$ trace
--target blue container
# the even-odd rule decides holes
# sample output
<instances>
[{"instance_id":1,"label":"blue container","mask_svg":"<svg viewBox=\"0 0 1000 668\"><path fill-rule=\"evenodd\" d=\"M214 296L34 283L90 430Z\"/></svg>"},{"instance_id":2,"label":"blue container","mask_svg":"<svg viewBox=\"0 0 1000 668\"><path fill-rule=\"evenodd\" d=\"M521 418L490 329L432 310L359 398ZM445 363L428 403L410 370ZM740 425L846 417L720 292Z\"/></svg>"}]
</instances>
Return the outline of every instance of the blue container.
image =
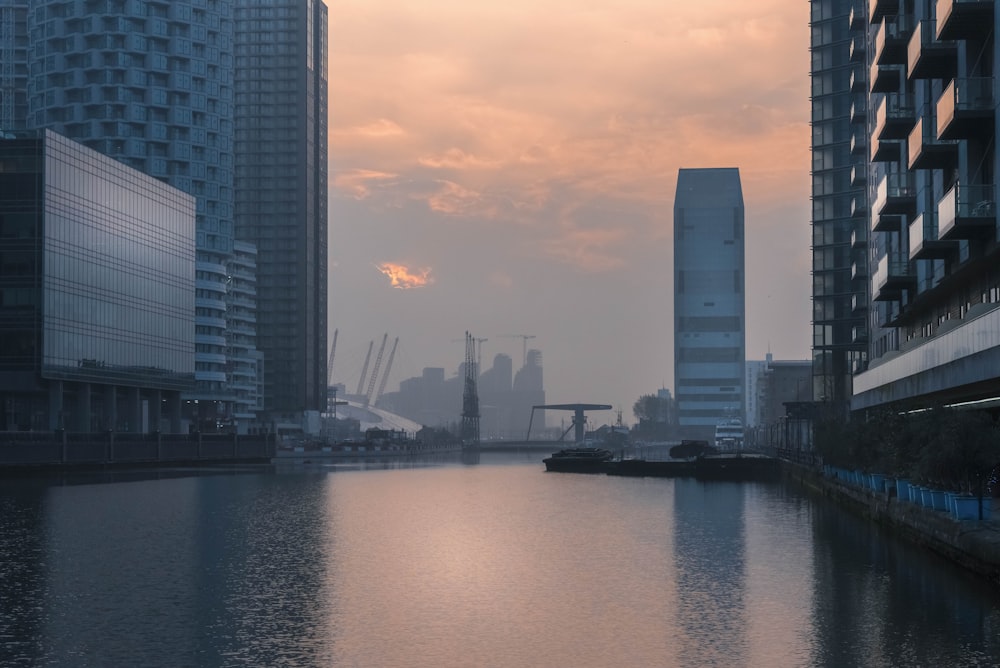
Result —
<instances>
[{"instance_id":1,"label":"blue container","mask_svg":"<svg viewBox=\"0 0 1000 668\"><path fill-rule=\"evenodd\" d=\"M953 517L958 520L974 520L978 519L979 507L979 501L977 497L964 495L956 495L954 498L954 510Z\"/></svg>"},{"instance_id":2,"label":"blue container","mask_svg":"<svg viewBox=\"0 0 1000 668\"><path fill-rule=\"evenodd\" d=\"M947 510L945 490L932 490L932 506L934 510L944 511Z\"/></svg>"},{"instance_id":3,"label":"blue container","mask_svg":"<svg viewBox=\"0 0 1000 668\"><path fill-rule=\"evenodd\" d=\"M878 493L882 493L884 490L884 486L885 476L881 474L874 473L870 475L871 484L871 488L874 492Z\"/></svg>"}]
</instances>

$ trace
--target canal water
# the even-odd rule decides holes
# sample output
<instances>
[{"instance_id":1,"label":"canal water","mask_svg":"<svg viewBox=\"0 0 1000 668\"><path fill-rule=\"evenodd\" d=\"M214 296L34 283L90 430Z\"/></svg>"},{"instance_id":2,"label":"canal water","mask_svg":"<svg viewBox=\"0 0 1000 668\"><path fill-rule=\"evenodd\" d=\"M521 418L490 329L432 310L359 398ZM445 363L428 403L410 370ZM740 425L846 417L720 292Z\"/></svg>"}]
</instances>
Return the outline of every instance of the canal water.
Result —
<instances>
[{"instance_id":1,"label":"canal water","mask_svg":"<svg viewBox=\"0 0 1000 668\"><path fill-rule=\"evenodd\" d=\"M638 479L544 472L539 455L483 456L477 465L441 462L279 470L233 470L212 476L180 471L105 480L81 477L28 481L0 480L0 666L238 666L451 667L950 666L1000 666L1000 598L972 576L787 483L703 483L685 479Z\"/></svg>"}]
</instances>

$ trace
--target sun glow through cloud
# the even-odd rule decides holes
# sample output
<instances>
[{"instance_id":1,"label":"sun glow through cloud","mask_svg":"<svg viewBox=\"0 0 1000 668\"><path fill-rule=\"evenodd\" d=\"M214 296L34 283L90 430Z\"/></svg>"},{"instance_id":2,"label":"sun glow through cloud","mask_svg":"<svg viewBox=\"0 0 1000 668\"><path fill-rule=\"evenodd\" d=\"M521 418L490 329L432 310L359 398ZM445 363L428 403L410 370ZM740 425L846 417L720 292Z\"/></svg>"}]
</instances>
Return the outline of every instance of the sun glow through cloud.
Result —
<instances>
[{"instance_id":1,"label":"sun glow through cloud","mask_svg":"<svg viewBox=\"0 0 1000 668\"><path fill-rule=\"evenodd\" d=\"M390 279L391 287L399 289L410 289L424 287L434 282L430 274L432 269L411 269L404 265L387 262L376 265L378 270Z\"/></svg>"}]
</instances>

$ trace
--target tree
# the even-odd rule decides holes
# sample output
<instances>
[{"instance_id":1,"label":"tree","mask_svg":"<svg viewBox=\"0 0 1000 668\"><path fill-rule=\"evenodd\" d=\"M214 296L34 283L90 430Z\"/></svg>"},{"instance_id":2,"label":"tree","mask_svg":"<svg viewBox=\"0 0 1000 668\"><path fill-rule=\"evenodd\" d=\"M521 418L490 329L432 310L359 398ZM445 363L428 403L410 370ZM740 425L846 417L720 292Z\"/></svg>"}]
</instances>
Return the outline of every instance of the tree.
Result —
<instances>
[{"instance_id":1,"label":"tree","mask_svg":"<svg viewBox=\"0 0 1000 668\"><path fill-rule=\"evenodd\" d=\"M646 420L661 422L668 422L670 414L670 401L665 398L650 394L648 395L643 395L633 404L633 414L639 421Z\"/></svg>"}]
</instances>

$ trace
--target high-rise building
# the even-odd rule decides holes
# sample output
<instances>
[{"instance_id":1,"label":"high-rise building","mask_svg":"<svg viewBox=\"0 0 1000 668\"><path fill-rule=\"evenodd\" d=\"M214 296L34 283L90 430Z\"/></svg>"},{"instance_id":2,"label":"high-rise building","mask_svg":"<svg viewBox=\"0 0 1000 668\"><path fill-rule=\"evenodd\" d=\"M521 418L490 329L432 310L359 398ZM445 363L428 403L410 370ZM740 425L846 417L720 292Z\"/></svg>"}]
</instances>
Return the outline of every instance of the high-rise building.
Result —
<instances>
[{"instance_id":1,"label":"high-rise building","mask_svg":"<svg viewBox=\"0 0 1000 668\"><path fill-rule=\"evenodd\" d=\"M257 245L257 345L265 359L264 406L277 419L308 411L321 411L326 406L327 308L327 6L320 0L236 0L235 158L236 237Z\"/></svg>"},{"instance_id":2,"label":"high-rise building","mask_svg":"<svg viewBox=\"0 0 1000 668\"><path fill-rule=\"evenodd\" d=\"M679 169L674 208L674 374L679 428L683 438L714 439L715 426L724 418L735 416L743 418L745 381L744 206L739 172L737 168Z\"/></svg>"},{"instance_id":3,"label":"high-rise building","mask_svg":"<svg viewBox=\"0 0 1000 668\"><path fill-rule=\"evenodd\" d=\"M25 0L0 0L0 133L8 133L25 129L27 117L28 38L27 23L27 6Z\"/></svg>"},{"instance_id":4,"label":"high-rise building","mask_svg":"<svg viewBox=\"0 0 1000 668\"><path fill-rule=\"evenodd\" d=\"M862 27L868 23L864 0L811 0L811 44L812 208L813 399L846 416L852 393L852 374L863 369L867 361L868 333L868 274L869 231L866 191L868 175L868 137L865 126L869 117L866 58L870 46Z\"/></svg>"},{"instance_id":5,"label":"high-rise building","mask_svg":"<svg viewBox=\"0 0 1000 668\"><path fill-rule=\"evenodd\" d=\"M195 201L187 194L49 130L0 141L0 431L72 431L181 432L181 393L193 387L195 377L194 270Z\"/></svg>"},{"instance_id":6,"label":"high-rise building","mask_svg":"<svg viewBox=\"0 0 1000 668\"><path fill-rule=\"evenodd\" d=\"M997 210L997 94L995 68L1000 56L995 38L998 19L995 2L952 0L909 2L871 0L854 3L853 21L842 18L833 31L851 30L854 43L866 46L866 55L854 65L856 81L866 74L867 120L865 128L869 143L867 171L867 225L872 234L869 246L871 306L868 311L870 365L853 379L853 409L881 406L918 407L1000 399L1000 252ZM826 2L813 0L814 15Z\"/></svg>"},{"instance_id":7,"label":"high-rise building","mask_svg":"<svg viewBox=\"0 0 1000 668\"><path fill-rule=\"evenodd\" d=\"M65 2L61 0L20 0L27 5L28 59L28 127L50 128L196 197L197 206L196 239L196 387L184 397L192 427L213 430L233 422L234 399L227 337L228 265L233 255L233 24L231 3L217 0L165 0L86 2Z\"/></svg>"}]
</instances>

